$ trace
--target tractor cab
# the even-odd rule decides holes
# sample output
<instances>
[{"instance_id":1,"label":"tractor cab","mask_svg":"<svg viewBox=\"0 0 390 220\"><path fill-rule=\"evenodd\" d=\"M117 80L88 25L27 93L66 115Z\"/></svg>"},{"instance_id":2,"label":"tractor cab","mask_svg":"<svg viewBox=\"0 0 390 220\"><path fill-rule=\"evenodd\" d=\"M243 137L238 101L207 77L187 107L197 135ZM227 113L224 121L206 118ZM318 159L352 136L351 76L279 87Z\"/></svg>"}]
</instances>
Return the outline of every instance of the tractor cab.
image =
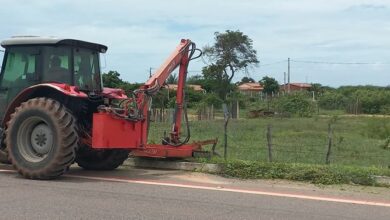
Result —
<instances>
[{"instance_id":1,"label":"tractor cab","mask_svg":"<svg viewBox=\"0 0 390 220\"><path fill-rule=\"evenodd\" d=\"M102 91L102 81L100 67L99 53L106 53L107 47L103 45L72 39L65 39L49 37L15 37L2 41L1 45L5 50L0 77L0 120L7 109L6 108L19 93L27 88L38 84L49 83L58 83L73 86L80 91L98 93Z\"/></svg>"},{"instance_id":2,"label":"tractor cab","mask_svg":"<svg viewBox=\"0 0 390 220\"><path fill-rule=\"evenodd\" d=\"M107 47L103 45L78 40L53 38L33 37L15 37L2 42L1 46L5 48L5 53L1 73L2 82L0 86L4 90L14 89L19 90L36 84L53 82L58 83L62 83L77 87L82 91L102 91L102 85L100 67L99 53L106 53Z\"/></svg>"}]
</instances>

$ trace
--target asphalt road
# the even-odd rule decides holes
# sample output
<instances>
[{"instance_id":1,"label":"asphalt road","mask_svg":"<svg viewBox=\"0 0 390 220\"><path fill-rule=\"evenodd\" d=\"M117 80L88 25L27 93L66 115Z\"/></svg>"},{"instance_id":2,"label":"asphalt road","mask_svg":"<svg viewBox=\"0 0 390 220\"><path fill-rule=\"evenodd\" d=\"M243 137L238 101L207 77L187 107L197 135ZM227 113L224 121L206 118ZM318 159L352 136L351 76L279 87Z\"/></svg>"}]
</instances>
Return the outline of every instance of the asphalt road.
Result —
<instances>
[{"instance_id":1,"label":"asphalt road","mask_svg":"<svg viewBox=\"0 0 390 220\"><path fill-rule=\"evenodd\" d=\"M24 179L14 172L10 171L10 167L0 165L0 219L187 219L325 219L376 219L390 219L390 190L381 188L378 192L372 192L340 189L323 190L314 186L296 185L290 183L244 182L207 175L177 171L159 171L136 169L124 169L114 172L86 172L74 167L68 175L53 181L37 181ZM312 196L318 199L299 198L299 195ZM371 202L375 201L380 203L365 203L362 199L367 197ZM262 195L250 193L261 189ZM328 198L337 198L341 201L327 201ZM218 190L223 188L238 189L230 191ZM298 195L297 198L285 196L291 194ZM355 200L364 202L361 204L353 204Z\"/></svg>"}]
</instances>

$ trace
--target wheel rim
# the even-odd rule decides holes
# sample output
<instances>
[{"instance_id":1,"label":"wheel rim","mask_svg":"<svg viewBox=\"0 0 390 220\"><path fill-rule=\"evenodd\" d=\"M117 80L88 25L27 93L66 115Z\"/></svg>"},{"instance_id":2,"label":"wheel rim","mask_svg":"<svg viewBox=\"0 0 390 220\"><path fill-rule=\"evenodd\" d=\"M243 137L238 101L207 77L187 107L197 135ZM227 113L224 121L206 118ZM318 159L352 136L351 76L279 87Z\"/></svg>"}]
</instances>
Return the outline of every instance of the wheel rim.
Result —
<instances>
[{"instance_id":1,"label":"wheel rim","mask_svg":"<svg viewBox=\"0 0 390 220\"><path fill-rule=\"evenodd\" d=\"M54 140L54 136L52 130L44 120L38 117L31 117L23 122L19 128L17 138L17 146L19 149L22 156L27 160L31 162L39 162L45 159L53 147Z\"/></svg>"}]
</instances>

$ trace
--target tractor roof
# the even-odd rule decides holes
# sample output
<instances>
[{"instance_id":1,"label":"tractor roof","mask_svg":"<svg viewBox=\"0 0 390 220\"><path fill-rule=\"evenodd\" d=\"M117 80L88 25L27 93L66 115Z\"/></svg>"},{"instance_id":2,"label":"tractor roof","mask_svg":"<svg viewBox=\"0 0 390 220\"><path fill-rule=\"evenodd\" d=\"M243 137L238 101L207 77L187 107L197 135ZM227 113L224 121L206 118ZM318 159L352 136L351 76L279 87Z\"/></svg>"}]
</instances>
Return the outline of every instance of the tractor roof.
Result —
<instances>
[{"instance_id":1,"label":"tractor roof","mask_svg":"<svg viewBox=\"0 0 390 220\"><path fill-rule=\"evenodd\" d=\"M29 45L62 45L75 46L87 48L96 50L100 52L105 53L107 50L107 46L99 44L84 41L72 39L68 39L53 37L48 37L28 36L16 36L18 37L13 37L9 39L5 40L1 42L1 46L5 48L12 46Z\"/></svg>"}]
</instances>

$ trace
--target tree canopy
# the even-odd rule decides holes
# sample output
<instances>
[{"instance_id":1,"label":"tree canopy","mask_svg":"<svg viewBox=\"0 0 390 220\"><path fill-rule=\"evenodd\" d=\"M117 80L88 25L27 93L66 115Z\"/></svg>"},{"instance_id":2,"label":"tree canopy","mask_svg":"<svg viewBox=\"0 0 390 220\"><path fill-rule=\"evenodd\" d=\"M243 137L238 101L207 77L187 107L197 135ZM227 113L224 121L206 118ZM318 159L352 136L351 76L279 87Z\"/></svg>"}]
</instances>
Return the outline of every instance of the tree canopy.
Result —
<instances>
[{"instance_id":1,"label":"tree canopy","mask_svg":"<svg viewBox=\"0 0 390 220\"><path fill-rule=\"evenodd\" d=\"M116 71L110 71L107 73L103 73L102 78L103 76L103 84L105 87L114 88L118 88L122 86L125 82L120 78L120 74Z\"/></svg>"},{"instance_id":2,"label":"tree canopy","mask_svg":"<svg viewBox=\"0 0 390 220\"><path fill-rule=\"evenodd\" d=\"M120 73L119 73L116 71L110 71L106 73L104 73L102 74L103 82L104 87L113 88L120 88L124 90L125 90L126 93L130 93L129 92L139 88L142 85L139 83L130 83L121 79L120 77Z\"/></svg>"},{"instance_id":3,"label":"tree canopy","mask_svg":"<svg viewBox=\"0 0 390 220\"><path fill-rule=\"evenodd\" d=\"M244 76L241 80L241 83L254 83L255 81L253 78L245 76L245 78Z\"/></svg>"},{"instance_id":4,"label":"tree canopy","mask_svg":"<svg viewBox=\"0 0 390 220\"><path fill-rule=\"evenodd\" d=\"M239 31L234 31L228 30L223 33L215 32L215 41L213 45L204 47L203 50L204 54L210 63L208 66L204 67L202 72L206 80L216 80L219 85L218 92L219 96L223 99L226 99L226 95L229 91L229 86L233 78L238 71L246 70L249 67L256 66L259 62L257 58L257 53L255 49L253 49L253 41L246 35Z\"/></svg>"},{"instance_id":5,"label":"tree canopy","mask_svg":"<svg viewBox=\"0 0 390 220\"><path fill-rule=\"evenodd\" d=\"M275 93L279 91L279 84L275 79L271 77L265 76L259 82L263 87L264 88L263 91L265 93L268 95Z\"/></svg>"}]
</instances>

